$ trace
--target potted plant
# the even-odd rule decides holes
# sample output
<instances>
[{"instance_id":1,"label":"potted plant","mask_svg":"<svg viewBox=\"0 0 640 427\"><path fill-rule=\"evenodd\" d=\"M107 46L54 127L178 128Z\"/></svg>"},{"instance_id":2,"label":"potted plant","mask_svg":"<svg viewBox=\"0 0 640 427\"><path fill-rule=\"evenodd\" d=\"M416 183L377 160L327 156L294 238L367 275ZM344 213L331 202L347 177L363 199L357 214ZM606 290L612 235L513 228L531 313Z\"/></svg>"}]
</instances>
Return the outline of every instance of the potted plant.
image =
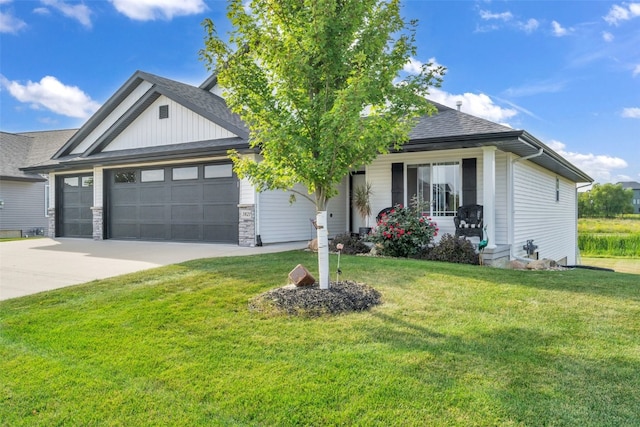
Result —
<instances>
[{"instance_id":1,"label":"potted plant","mask_svg":"<svg viewBox=\"0 0 640 427\"><path fill-rule=\"evenodd\" d=\"M353 195L353 204L358 213L362 218L365 221L366 227L359 227L359 233L362 238L370 233L371 229L369 225L369 218L371 214L371 209L370 198L372 194L372 187L371 183L368 182L355 188Z\"/></svg>"}]
</instances>

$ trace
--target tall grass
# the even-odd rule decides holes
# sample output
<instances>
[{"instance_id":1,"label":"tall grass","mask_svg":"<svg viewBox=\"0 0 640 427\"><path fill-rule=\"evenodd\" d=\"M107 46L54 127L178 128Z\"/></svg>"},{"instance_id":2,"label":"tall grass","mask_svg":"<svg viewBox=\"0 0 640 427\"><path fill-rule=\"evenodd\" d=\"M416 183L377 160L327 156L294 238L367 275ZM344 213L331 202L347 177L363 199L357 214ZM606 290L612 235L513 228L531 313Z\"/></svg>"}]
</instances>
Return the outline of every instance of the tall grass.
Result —
<instances>
[{"instance_id":1,"label":"tall grass","mask_svg":"<svg viewBox=\"0 0 640 427\"><path fill-rule=\"evenodd\" d=\"M578 240L579 247L583 255L591 254L596 255L603 255L621 257L632 257L630 258L640 257L640 234L620 234L616 235L608 234L580 234Z\"/></svg>"},{"instance_id":2,"label":"tall grass","mask_svg":"<svg viewBox=\"0 0 640 427\"><path fill-rule=\"evenodd\" d=\"M640 222L634 217L628 218L618 218L612 219L596 218L580 219L578 223L578 245L583 256L612 257L640 258Z\"/></svg>"}]
</instances>

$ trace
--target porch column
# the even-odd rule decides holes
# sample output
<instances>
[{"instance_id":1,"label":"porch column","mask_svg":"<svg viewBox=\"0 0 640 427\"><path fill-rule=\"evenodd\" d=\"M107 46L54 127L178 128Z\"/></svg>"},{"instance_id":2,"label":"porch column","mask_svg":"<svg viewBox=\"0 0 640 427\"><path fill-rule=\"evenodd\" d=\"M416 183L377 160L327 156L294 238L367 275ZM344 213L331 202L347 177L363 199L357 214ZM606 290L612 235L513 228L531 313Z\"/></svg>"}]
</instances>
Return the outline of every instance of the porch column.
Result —
<instances>
[{"instance_id":1,"label":"porch column","mask_svg":"<svg viewBox=\"0 0 640 427\"><path fill-rule=\"evenodd\" d=\"M496 227L495 214L495 153L497 148L494 146L487 146L482 148L483 152L483 221L486 228L484 238L489 240L487 249L496 248L495 227Z\"/></svg>"}]
</instances>

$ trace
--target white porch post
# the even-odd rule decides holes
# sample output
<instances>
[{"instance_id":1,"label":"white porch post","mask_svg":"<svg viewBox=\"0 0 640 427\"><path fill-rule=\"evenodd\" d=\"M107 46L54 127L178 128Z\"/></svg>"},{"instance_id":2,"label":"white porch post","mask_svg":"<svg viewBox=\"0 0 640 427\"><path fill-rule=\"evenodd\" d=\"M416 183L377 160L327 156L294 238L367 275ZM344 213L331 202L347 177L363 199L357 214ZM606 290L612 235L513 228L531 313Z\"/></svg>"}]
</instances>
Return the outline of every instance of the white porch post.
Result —
<instances>
[{"instance_id":1,"label":"white porch post","mask_svg":"<svg viewBox=\"0 0 640 427\"><path fill-rule=\"evenodd\" d=\"M487 248L496 248L495 228L496 224L495 217L495 153L497 148L494 146L487 146L482 148L483 152L483 222L486 227L485 236L489 240Z\"/></svg>"}]
</instances>

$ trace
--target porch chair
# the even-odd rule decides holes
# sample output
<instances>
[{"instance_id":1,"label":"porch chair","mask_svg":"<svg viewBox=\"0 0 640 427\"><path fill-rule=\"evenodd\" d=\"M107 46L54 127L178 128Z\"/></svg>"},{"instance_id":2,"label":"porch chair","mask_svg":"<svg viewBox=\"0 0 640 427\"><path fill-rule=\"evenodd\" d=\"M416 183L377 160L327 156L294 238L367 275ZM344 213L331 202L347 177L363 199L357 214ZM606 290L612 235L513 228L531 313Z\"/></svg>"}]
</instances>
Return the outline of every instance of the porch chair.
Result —
<instances>
[{"instance_id":1,"label":"porch chair","mask_svg":"<svg viewBox=\"0 0 640 427\"><path fill-rule=\"evenodd\" d=\"M483 205L466 205L464 206L460 206L457 211L457 215L454 217L454 221L456 229L455 233L455 237L464 236L470 237L475 235L481 239L483 238Z\"/></svg>"}]
</instances>

